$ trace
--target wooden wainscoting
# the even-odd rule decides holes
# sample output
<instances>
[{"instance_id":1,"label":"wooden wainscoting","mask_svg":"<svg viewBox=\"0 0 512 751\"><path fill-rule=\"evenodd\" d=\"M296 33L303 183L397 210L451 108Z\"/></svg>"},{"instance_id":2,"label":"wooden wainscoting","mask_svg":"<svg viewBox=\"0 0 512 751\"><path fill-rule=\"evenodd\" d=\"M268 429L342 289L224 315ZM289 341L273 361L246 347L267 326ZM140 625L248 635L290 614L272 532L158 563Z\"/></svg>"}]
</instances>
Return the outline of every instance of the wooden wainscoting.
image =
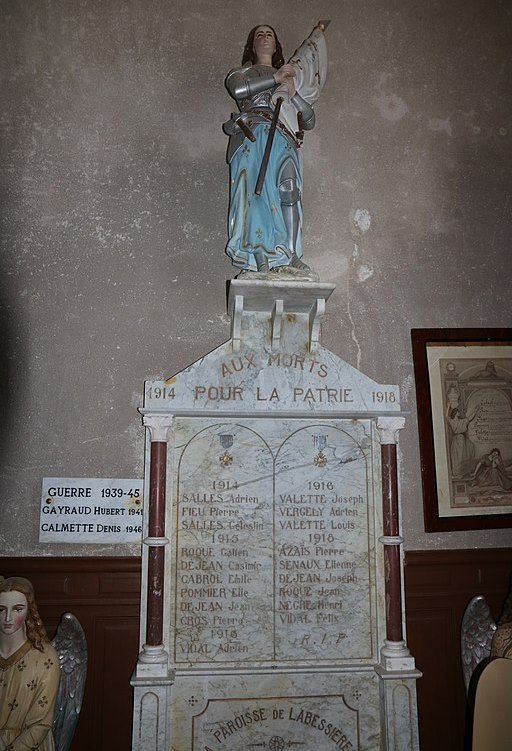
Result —
<instances>
[{"instance_id":1,"label":"wooden wainscoting","mask_svg":"<svg viewBox=\"0 0 512 751\"><path fill-rule=\"evenodd\" d=\"M5 576L14 575L26 576L33 582L41 615L51 636L63 612L71 611L80 619L86 633L89 649L89 668L83 707L71 751L131 751L132 693L129 680L137 660L141 563L139 558L63 558L0 558L0 573ZM465 699L460 656L460 625L465 606L476 593L485 595L496 618L507 592L512 566L512 549L487 550L410 551L405 554L405 577L408 645L423 676L417 683L418 695L421 751L462 751L464 747Z\"/></svg>"},{"instance_id":2,"label":"wooden wainscoting","mask_svg":"<svg viewBox=\"0 0 512 751\"><path fill-rule=\"evenodd\" d=\"M499 616L508 589L512 566L512 548L444 551L408 551L405 556L405 584L408 646L424 676L417 682L421 751L463 751L465 744L466 699L462 674L460 650L460 630L463 613L468 602L476 594L484 594L495 618Z\"/></svg>"},{"instance_id":3,"label":"wooden wainscoting","mask_svg":"<svg viewBox=\"0 0 512 751\"><path fill-rule=\"evenodd\" d=\"M0 558L0 572L3 576L20 575L31 580L35 589L38 608L49 635L52 637L62 614L68 610L78 617L83 627L88 641L89 662L83 706L72 745L72 751L129 751L131 744L132 710L133 694L129 681L136 663L138 649L141 563L139 558L75 558L69 557L43 558Z\"/></svg>"}]
</instances>

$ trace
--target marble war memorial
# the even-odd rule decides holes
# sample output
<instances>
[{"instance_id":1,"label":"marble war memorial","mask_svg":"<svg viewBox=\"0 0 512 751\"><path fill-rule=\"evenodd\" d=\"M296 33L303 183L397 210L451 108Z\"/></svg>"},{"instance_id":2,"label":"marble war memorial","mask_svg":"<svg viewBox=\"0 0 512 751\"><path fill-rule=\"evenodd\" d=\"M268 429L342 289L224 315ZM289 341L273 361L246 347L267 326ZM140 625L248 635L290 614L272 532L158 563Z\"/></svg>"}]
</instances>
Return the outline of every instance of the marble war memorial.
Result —
<instances>
[{"instance_id":1,"label":"marble war memorial","mask_svg":"<svg viewBox=\"0 0 512 751\"><path fill-rule=\"evenodd\" d=\"M284 749L366 751L419 749L415 683L420 674L406 644L397 442L405 421L397 385L377 383L321 345L321 324L334 284L319 279L302 244L302 146L315 122L314 104L323 91L327 69L327 21L321 21L286 63L275 29L263 23L250 32L240 66L227 74L226 87L237 108L225 124L230 196L226 251L237 275L229 282L228 307L231 325L229 340L170 378L147 381L141 411L146 432L144 495L149 501L145 508L139 657L131 680L134 688L133 751L235 751L264 748L276 751Z\"/></svg>"}]
</instances>

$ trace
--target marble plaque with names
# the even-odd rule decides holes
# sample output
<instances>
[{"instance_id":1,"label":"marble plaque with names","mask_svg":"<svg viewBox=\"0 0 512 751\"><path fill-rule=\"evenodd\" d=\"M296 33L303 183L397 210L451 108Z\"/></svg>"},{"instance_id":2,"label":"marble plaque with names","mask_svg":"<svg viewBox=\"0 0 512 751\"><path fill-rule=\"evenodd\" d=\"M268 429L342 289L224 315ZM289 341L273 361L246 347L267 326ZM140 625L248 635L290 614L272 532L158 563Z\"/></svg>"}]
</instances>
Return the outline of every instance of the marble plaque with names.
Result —
<instances>
[{"instance_id":1,"label":"marble plaque with names","mask_svg":"<svg viewBox=\"0 0 512 751\"><path fill-rule=\"evenodd\" d=\"M45 543L49 542L70 543L113 543L142 542L143 495L143 480L136 479L69 478L43 477L40 516L39 541Z\"/></svg>"},{"instance_id":2,"label":"marble plaque with names","mask_svg":"<svg viewBox=\"0 0 512 751\"><path fill-rule=\"evenodd\" d=\"M376 640L371 617L377 610L374 570L375 554L373 540L376 509L374 505L371 467L376 455L370 420L220 420L181 418L176 421L173 475L176 479L173 514L174 555L171 562L174 610L171 621L173 656L176 665L199 665L207 663L310 664L338 661L355 664L376 659Z\"/></svg>"}]
</instances>

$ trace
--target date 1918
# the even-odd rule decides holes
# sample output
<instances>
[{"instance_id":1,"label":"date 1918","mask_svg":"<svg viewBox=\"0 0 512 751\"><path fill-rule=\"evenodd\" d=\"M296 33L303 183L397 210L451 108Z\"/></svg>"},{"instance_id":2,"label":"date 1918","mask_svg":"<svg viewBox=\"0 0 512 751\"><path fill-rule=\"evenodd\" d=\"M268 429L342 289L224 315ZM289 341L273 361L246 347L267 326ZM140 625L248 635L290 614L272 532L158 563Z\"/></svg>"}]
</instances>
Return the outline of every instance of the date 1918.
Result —
<instances>
[{"instance_id":1,"label":"date 1918","mask_svg":"<svg viewBox=\"0 0 512 751\"><path fill-rule=\"evenodd\" d=\"M372 399L374 403L396 403L396 396L395 392L391 391L372 391Z\"/></svg>"}]
</instances>

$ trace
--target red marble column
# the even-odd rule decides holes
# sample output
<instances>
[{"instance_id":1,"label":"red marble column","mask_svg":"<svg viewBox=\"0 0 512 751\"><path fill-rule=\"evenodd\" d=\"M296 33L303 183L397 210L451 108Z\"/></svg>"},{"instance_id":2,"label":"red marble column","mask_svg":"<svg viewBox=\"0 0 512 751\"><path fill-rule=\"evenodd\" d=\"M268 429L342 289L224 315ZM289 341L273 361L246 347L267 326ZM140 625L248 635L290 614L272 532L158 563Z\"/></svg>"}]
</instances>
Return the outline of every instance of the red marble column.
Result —
<instances>
[{"instance_id":1,"label":"red marble column","mask_svg":"<svg viewBox=\"0 0 512 751\"><path fill-rule=\"evenodd\" d=\"M405 419L399 415L394 416L378 417L377 422L381 445L382 500L383 506L383 535L380 540L384 547L384 566L386 613L386 644L382 653L389 656L390 649L394 656L404 656L408 651L404 640L403 621L401 545L403 540L400 533L397 457L397 443L398 431L404 427Z\"/></svg>"},{"instance_id":2,"label":"red marble column","mask_svg":"<svg viewBox=\"0 0 512 751\"><path fill-rule=\"evenodd\" d=\"M145 583L146 608L145 639L139 658L139 663L153 664L152 670L163 675L166 669L167 655L164 647L163 630L165 581L165 549L168 542L165 534L166 486L166 473L168 433L172 426L172 416L147 413L143 418L143 423L149 432L150 444L149 469L149 496L147 508L147 528L143 542L147 549L147 560L143 569L146 578Z\"/></svg>"},{"instance_id":3,"label":"red marble column","mask_svg":"<svg viewBox=\"0 0 512 751\"><path fill-rule=\"evenodd\" d=\"M162 645L163 639L164 566L165 548L165 514L167 443L163 441L153 441L151 445L150 464L150 489L148 535L146 542L149 546L148 555L147 592L146 645L151 646Z\"/></svg>"},{"instance_id":4,"label":"red marble column","mask_svg":"<svg viewBox=\"0 0 512 751\"><path fill-rule=\"evenodd\" d=\"M403 641L401 589L401 577L399 523L397 470L397 453L396 444L388 443L381 445L384 530L384 547L385 582L386 604L386 637L388 641L398 642Z\"/></svg>"}]
</instances>

